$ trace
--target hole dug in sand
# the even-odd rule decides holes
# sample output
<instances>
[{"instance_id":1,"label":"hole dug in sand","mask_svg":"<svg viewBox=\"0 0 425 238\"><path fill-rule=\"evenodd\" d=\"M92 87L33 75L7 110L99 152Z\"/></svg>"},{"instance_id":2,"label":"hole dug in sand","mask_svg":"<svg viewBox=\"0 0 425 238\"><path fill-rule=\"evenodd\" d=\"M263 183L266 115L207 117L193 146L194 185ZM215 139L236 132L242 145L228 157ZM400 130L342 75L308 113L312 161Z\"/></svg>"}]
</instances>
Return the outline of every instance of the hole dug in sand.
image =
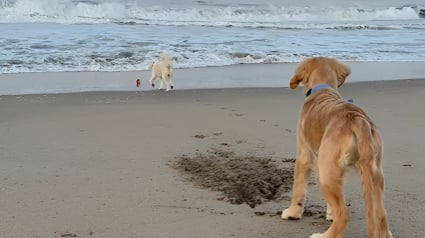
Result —
<instances>
[{"instance_id":1,"label":"hole dug in sand","mask_svg":"<svg viewBox=\"0 0 425 238\"><path fill-rule=\"evenodd\" d=\"M287 192L291 189L293 181L293 165L294 159L282 158L282 163L279 164L268 156L240 155L232 152L216 149L212 149L204 153L197 153L193 156L187 155L178 156L171 166L176 169L188 180L203 188L222 192L224 196L220 199L228 201L233 204L239 204L246 203L252 208L259 204L272 200L279 199L283 192Z\"/></svg>"}]
</instances>

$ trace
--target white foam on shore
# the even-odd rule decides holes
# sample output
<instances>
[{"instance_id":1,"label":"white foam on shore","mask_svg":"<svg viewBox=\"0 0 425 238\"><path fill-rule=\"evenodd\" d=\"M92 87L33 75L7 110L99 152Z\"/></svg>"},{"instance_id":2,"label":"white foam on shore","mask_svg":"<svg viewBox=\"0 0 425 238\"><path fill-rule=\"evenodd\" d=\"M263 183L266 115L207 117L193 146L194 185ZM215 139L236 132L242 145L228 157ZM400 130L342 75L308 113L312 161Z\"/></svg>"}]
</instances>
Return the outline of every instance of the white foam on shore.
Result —
<instances>
[{"instance_id":1,"label":"white foam on shore","mask_svg":"<svg viewBox=\"0 0 425 238\"><path fill-rule=\"evenodd\" d=\"M32 73L2 74L0 78L0 95L46 94L59 93L106 91L148 91L152 89L148 82L150 71L130 71L128 72L74 72L52 73ZM286 63L282 64L262 64L196 68L186 69L176 69L174 73L175 90L190 89L229 88L270 87L287 87L290 78L291 78L297 64L293 63ZM377 81L386 80L409 79L423 79L425 75L425 62L346 62L353 71L346 82ZM141 79L141 88L136 87L136 79Z\"/></svg>"}]
</instances>

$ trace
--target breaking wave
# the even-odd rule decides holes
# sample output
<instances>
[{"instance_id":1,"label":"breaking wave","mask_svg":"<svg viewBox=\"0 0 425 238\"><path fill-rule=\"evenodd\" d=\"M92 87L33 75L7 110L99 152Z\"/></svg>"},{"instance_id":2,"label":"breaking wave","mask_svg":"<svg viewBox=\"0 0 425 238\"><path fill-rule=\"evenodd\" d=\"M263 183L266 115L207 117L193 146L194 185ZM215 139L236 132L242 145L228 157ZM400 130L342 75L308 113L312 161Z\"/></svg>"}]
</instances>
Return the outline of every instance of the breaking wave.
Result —
<instances>
[{"instance_id":1,"label":"breaking wave","mask_svg":"<svg viewBox=\"0 0 425 238\"><path fill-rule=\"evenodd\" d=\"M370 9L331 7L322 8L312 7L289 7L265 5L261 6L252 6L248 5L238 6L199 6L188 8L173 8L161 6L142 6L136 3L106 2L66 0L1 0L0 5L0 23L50 23L73 24L90 24L107 23L128 24L163 25L184 26L188 25L209 26L260 27L295 28L310 28L323 27L322 23L337 22L341 23L348 22L391 21L415 20L420 18L419 12L422 7L418 6L397 6L378 9ZM328 27L340 27L340 24Z\"/></svg>"}]
</instances>

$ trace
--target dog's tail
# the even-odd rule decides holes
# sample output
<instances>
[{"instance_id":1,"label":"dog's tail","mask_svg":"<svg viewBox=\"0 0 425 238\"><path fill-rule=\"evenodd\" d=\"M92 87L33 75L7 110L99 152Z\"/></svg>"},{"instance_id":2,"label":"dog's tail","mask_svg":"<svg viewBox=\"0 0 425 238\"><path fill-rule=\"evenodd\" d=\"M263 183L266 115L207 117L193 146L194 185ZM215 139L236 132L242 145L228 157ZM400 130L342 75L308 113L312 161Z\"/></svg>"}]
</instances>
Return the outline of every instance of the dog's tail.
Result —
<instances>
[{"instance_id":1,"label":"dog's tail","mask_svg":"<svg viewBox=\"0 0 425 238\"><path fill-rule=\"evenodd\" d=\"M369 237L389 238L393 236L389 232L383 198L384 192L384 179L381 167L382 147L380 136L374 124L366 118L360 117L353 120L352 130L356 138L359 157L358 165L360 172L364 199L365 201L365 210L367 221L367 225Z\"/></svg>"},{"instance_id":2,"label":"dog's tail","mask_svg":"<svg viewBox=\"0 0 425 238\"><path fill-rule=\"evenodd\" d=\"M148 64L148 69L151 70L152 70L154 63L155 62L152 62Z\"/></svg>"},{"instance_id":3,"label":"dog's tail","mask_svg":"<svg viewBox=\"0 0 425 238\"><path fill-rule=\"evenodd\" d=\"M170 63L170 59L167 53L166 52L162 52L160 56L160 61L164 63Z\"/></svg>"}]
</instances>

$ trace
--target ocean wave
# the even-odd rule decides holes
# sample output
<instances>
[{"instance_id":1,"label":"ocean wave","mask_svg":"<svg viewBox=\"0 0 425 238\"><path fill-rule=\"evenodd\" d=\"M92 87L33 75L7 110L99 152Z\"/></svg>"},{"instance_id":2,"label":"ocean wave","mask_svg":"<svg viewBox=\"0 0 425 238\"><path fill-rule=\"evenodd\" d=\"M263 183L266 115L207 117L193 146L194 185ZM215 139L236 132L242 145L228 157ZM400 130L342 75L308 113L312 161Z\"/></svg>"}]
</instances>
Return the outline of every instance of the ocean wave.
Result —
<instances>
[{"instance_id":1,"label":"ocean wave","mask_svg":"<svg viewBox=\"0 0 425 238\"><path fill-rule=\"evenodd\" d=\"M195 4L190 0L190 7L168 6L146 6L136 5L149 0L0 0L0 19L2 34L0 38L0 73L33 72L90 71L125 71L146 69L149 62L158 58L158 52L167 51L171 57L175 68L205 67L238 64L296 62L306 57L321 55L327 55L344 60L363 61L411 60L425 61L425 54L423 44L424 39L425 19L419 19L417 11L424 8L412 6L373 8L311 7L298 7L240 4L225 5L221 4ZM150 0L162 2L170 0ZM28 22L37 24L19 24Z\"/></svg>"},{"instance_id":2,"label":"ocean wave","mask_svg":"<svg viewBox=\"0 0 425 238\"><path fill-rule=\"evenodd\" d=\"M357 8L328 7L324 8L310 7L289 7L265 5L260 7L248 5L234 6L199 6L188 8L176 8L161 6L148 6L144 7L137 4L133 4L117 2L106 2L63 0L1 0L0 5L0 23L35 23L39 23L86 24L111 23L134 25L138 24L183 26L188 25L211 26L254 27L295 27L301 28L318 26L322 23L337 22L393 21L416 20L420 18L419 11L423 8L419 6L396 6L379 9L367 8L363 9ZM307 24L312 22L321 23L319 24Z\"/></svg>"},{"instance_id":3,"label":"ocean wave","mask_svg":"<svg viewBox=\"0 0 425 238\"><path fill-rule=\"evenodd\" d=\"M65 56L48 56L37 59L33 58L29 59L0 60L0 64L1 68L0 73L41 72L62 72L85 71L101 71L105 72L118 71L131 71L146 70L149 63L157 57L145 58L139 55L134 55L124 52L121 54L112 55L108 54L92 54L81 57ZM319 52L293 53L288 52L274 53L253 53L239 52L218 54L212 52L203 54L197 53L183 53L179 54L175 52L172 55L172 60L173 68L187 68L204 67L221 66L243 64L264 64L300 62L303 58L323 55ZM347 52L334 52L333 56L341 60L354 61L424 61L424 57L400 57L403 55L412 55L412 52L406 50L390 51L381 50L381 55L389 55L385 58L372 54L368 55L364 53L360 55ZM395 55L399 55L398 59Z\"/></svg>"}]
</instances>

